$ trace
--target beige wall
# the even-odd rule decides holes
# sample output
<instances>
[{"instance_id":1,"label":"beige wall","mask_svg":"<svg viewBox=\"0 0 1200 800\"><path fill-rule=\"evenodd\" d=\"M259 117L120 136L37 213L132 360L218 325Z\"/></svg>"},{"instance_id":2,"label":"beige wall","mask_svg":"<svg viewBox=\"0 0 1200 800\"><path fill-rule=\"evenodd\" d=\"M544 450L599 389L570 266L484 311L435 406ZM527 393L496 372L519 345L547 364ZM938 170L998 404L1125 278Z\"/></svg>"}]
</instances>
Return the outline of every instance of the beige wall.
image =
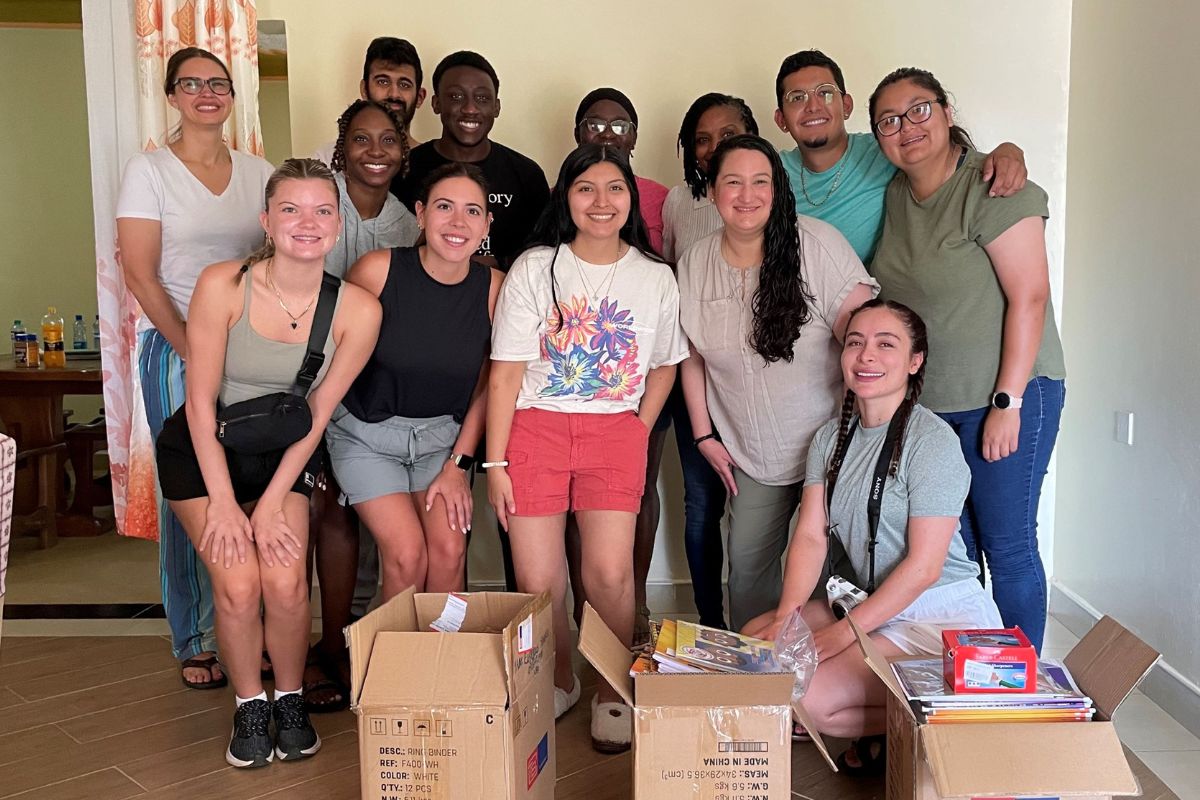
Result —
<instances>
[{"instance_id":1,"label":"beige wall","mask_svg":"<svg viewBox=\"0 0 1200 800\"><path fill-rule=\"evenodd\" d=\"M1064 340L1069 372L1067 397L1069 420L1061 438L1056 550L1057 580L1097 610L1114 615L1162 652L1167 662L1195 684L1200 683L1200 468L1195 431L1200 399L1199 340L1200 261L1195 236L1200 227L1200 168L1194 154L1200 114L1196 101L1200 59L1193 35L1200 27L1200 5L1159 0L1137 4L1076 3L1072 27L1066 290ZM1116 411L1135 412L1133 447L1114 440Z\"/></svg>"},{"instance_id":2,"label":"beige wall","mask_svg":"<svg viewBox=\"0 0 1200 800\"><path fill-rule=\"evenodd\" d=\"M292 156L291 130L288 81L279 79L260 79L259 90L259 111L265 158L275 165Z\"/></svg>"},{"instance_id":3,"label":"beige wall","mask_svg":"<svg viewBox=\"0 0 1200 800\"><path fill-rule=\"evenodd\" d=\"M0 155L0 334L4 353L9 347L8 333L14 318L20 318L29 330L40 333L40 321L48 305L55 305L67 323L69 339L75 313L84 315L90 333L96 309L95 264L82 35L80 29L0 29ZM77 408L78 416L90 416L99 405L96 400L73 400L66 404Z\"/></svg>"},{"instance_id":4,"label":"beige wall","mask_svg":"<svg viewBox=\"0 0 1200 800\"><path fill-rule=\"evenodd\" d=\"M1065 0L1021 0L1004 4L935 0L916 6L861 0L833 3L764 2L735 6L722 2L659 3L618 0L605 5L517 0L500 4L475 0L397 4L383 0L362 0L338 14L319 0L258 0L259 18L286 21L294 153L308 153L334 136L336 116L357 94L365 46L376 35L404 36L419 46L428 82L439 58L456 49L474 49L486 55L500 74L502 111L493 137L535 158L552 177L572 145L571 122L580 96L599 85L615 85L631 96L640 114L640 135L634 162L639 173L673 186L682 179L674 142L683 113L694 98L710 90L738 94L749 101L765 134L782 147L791 144L772 124L775 73L782 58L795 50L818 46L838 60L860 105L849 122L853 130L865 130L866 101L877 80L896 66L916 64L933 70L957 97L961 118L985 149L1008 138L1025 148L1031 173L1051 194L1050 252L1056 287L1060 284L1070 3ZM681 488L670 452L664 466L666 526L661 530L652 581L686 580L687 571L678 542L681 529ZM493 554L473 545L472 578L486 580L497 576ZM427 103L413 123L418 139L434 138L441 130ZM1053 508L1053 480L1047 483L1045 508Z\"/></svg>"}]
</instances>

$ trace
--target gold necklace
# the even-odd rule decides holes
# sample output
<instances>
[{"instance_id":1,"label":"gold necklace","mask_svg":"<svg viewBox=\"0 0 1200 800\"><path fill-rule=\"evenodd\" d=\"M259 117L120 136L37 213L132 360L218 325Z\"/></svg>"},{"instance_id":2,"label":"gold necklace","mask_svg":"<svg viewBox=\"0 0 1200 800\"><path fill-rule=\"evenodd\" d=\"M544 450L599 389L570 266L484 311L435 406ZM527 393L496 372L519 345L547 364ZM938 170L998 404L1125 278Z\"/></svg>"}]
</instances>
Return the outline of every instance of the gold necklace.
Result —
<instances>
[{"instance_id":1,"label":"gold necklace","mask_svg":"<svg viewBox=\"0 0 1200 800\"><path fill-rule=\"evenodd\" d=\"M807 168L801 164L800 181L803 195L808 204L814 207L819 207L825 204L840 184L845 166L845 160L836 172L830 187L826 193L824 198L818 203L811 198L807 190L806 179Z\"/></svg>"},{"instance_id":2,"label":"gold necklace","mask_svg":"<svg viewBox=\"0 0 1200 800\"><path fill-rule=\"evenodd\" d=\"M576 265L578 273L588 295L594 304L599 303L600 297L605 296L607 292L611 287L615 274L616 267L620 260L620 245L618 245L618 254L616 259L610 267L608 272L605 277L601 282L598 290L593 290L584 273L580 259L568 245Z\"/></svg>"},{"instance_id":3,"label":"gold necklace","mask_svg":"<svg viewBox=\"0 0 1200 800\"><path fill-rule=\"evenodd\" d=\"M300 320L309 312L319 296L320 290L316 293L299 315L293 315L290 311L285 303L281 294L273 282L271 275L272 258L268 260L265 270L266 282L276 296L279 304L291 320L290 326L293 330L297 329Z\"/></svg>"}]
</instances>

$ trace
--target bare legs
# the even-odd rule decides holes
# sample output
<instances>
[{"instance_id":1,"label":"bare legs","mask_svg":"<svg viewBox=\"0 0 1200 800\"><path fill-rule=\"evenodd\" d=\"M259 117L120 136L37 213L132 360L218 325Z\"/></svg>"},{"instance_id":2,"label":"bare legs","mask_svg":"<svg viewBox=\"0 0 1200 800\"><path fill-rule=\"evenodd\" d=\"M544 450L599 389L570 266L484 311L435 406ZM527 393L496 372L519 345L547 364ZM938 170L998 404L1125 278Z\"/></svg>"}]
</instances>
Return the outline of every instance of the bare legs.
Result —
<instances>
[{"instance_id":1,"label":"bare legs","mask_svg":"<svg viewBox=\"0 0 1200 800\"><path fill-rule=\"evenodd\" d=\"M429 511L425 511L426 492L409 493L394 493L357 504L355 508L377 542L383 579L383 599L387 600L411 586L419 591L446 592L463 590L467 538L464 534L449 527L444 501L439 496Z\"/></svg>"},{"instance_id":2,"label":"bare legs","mask_svg":"<svg viewBox=\"0 0 1200 800\"><path fill-rule=\"evenodd\" d=\"M581 581L588 600L617 637L628 646L632 636L634 604L633 554L635 516L632 512L588 510L576 512L580 532L581 550ZM519 590L532 593L549 591L552 596L556 647L555 686L569 691L573 684L571 660L572 648L565 600L567 580L565 541L565 514L535 517L510 517L510 533ZM621 702L618 694L603 681L599 690L599 702Z\"/></svg>"},{"instance_id":3,"label":"bare legs","mask_svg":"<svg viewBox=\"0 0 1200 800\"><path fill-rule=\"evenodd\" d=\"M234 562L229 568L205 560L213 587L216 633L223 660L237 696L244 698L255 697L263 691L260 669L264 641L273 665L276 687L284 692L300 688L311 621L305 560L301 559L286 567L278 563L273 568L261 564L254 549L250 547L245 563ZM208 498L171 502L171 508L183 524L194 546L198 545L205 523ZM307 544L309 499L299 493L289 493L283 503L285 519L303 546Z\"/></svg>"}]
</instances>

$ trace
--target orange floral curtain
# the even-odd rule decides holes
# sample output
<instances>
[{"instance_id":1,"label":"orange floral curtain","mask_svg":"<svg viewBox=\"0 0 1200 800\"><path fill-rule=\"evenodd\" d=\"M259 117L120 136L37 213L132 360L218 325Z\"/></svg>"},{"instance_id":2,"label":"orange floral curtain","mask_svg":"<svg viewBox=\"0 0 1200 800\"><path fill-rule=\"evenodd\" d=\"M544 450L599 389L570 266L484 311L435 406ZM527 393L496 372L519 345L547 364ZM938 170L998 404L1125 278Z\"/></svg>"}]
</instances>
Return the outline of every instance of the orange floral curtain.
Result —
<instances>
[{"instance_id":1,"label":"orange floral curtain","mask_svg":"<svg viewBox=\"0 0 1200 800\"><path fill-rule=\"evenodd\" d=\"M258 107L257 15L254 0L114 0L111 14L100 8L84 8L85 46L93 41L97 59L102 61L105 29L114 48L107 53L116 74L113 86L106 87L119 102L125 93L120 76L133 74L136 87L134 102L120 104L120 111L109 115L93 134L94 187L97 242L97 279L104 375L104 398L116 520L121 534L156 540L158 533L158 505L153 446L143 406L138 367L135 360L136 328L141 311L132 295L127 291L114 249L114 215L118 174L107 164L96 170L96 153L103 151L122 166L132 153L127 144L135 126L137 149L152 150L165 145L179 118L167 102L162 88L169 56L186 47L197 46L218 55L230 70L236 91L234 109L224 131L229 147L262 156L263 152ZM132 38L119 29L124 18L132 23ZM119 43L131 42L135 53L122 52ZM99 102L89 116L105 117Z\"/></svg>"}]
</instances>

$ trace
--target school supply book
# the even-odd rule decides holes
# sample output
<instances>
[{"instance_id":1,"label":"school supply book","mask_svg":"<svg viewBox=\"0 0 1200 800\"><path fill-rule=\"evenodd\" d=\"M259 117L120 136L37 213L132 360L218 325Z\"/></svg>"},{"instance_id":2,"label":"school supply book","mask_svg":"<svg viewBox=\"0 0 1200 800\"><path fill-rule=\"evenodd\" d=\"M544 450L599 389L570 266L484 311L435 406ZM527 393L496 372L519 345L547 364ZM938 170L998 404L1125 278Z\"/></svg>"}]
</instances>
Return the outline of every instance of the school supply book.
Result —
<instances>
[{"instance_id":1,"label":"school supply book","mask_svg":"<svg viewBox=\"0 0 1200 800\"><path fill-rule=\"evenodd\" d=\"M658 672L699 672L706 671L697 666L694 666L678 658L676 651L677 627L676 620L662 620L653 656L653 660L658 663Z\"/></svg>"},{"instance_id":2,"label":"school supply book","mask_svg":"<svg viewBox=\"0 0 1200 800\"><path fill-rule=\"evenodd\" d=\"M909 700L945 706L973 707L998 705L1007 706L1033 705L1046 701L1069 701L1089 708L1093 702L1081 692L1063 663L1053 659L1042 659L1038 666L1038 684L1036 692L1021 694L989 694L983 693L955 694L945 681L942 660L936 658L893 661L893 670Z\"/></svg>"},{"instance_id":3,"label":"school supply book","mask_svg":"<svg viewBox=\"0 0 1200 800\"><path fill-rule=\"evenodd\" d=\"M784 672L775 657L774 646L771 642L680 620L676 627L675 658L688 664L710 671L758 673Z\"/></svg>"}]
</instances>

